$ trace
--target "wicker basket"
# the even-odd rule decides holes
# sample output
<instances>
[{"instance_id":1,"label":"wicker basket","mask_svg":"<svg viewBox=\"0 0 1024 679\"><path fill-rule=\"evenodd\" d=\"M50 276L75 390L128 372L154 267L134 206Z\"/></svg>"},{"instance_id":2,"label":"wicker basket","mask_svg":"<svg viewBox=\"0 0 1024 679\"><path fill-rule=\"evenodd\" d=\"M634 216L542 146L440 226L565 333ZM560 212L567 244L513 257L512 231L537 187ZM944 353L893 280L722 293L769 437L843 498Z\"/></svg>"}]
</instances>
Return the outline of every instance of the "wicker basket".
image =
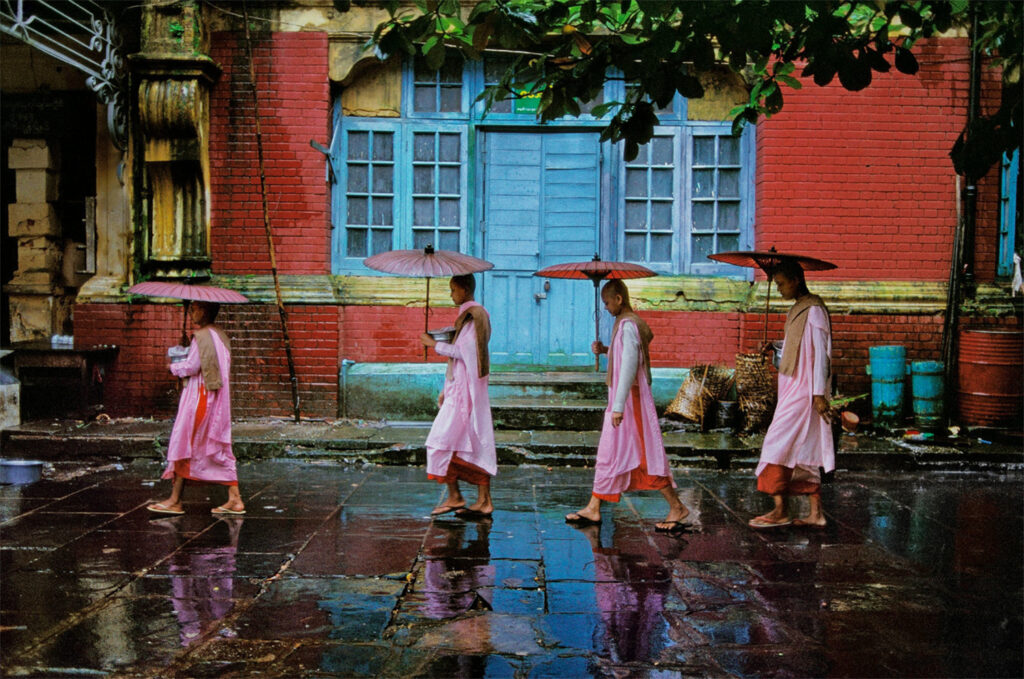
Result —
<instances>
[{"instance_id":1,"label":"wicker basket","mask_svg":"<svg viewBox=\"0 0 1024 679\"><path fill-rule=\"evenodd\" d=\"M740 408L743 414L745 431L752 432L765 430L773 417L776 400L776 387L774 379L769 369L769 359L761 354L736 354L736 387Z\"/></svg>"},{"instance_id":2,"label":"wicker basket","mask_svg":"<svg viewBox=\"0 0 1024 679\"><path fill-rule=\"evenodd\" d=\"M713 403L723 397L731 387L734 379L729 368L710 365L695 365L690 368L687 378L683 383L676 396L666 409L666 414L679 416L704 425L705 416L710 410Z\"/></svg>"}]
</instances>

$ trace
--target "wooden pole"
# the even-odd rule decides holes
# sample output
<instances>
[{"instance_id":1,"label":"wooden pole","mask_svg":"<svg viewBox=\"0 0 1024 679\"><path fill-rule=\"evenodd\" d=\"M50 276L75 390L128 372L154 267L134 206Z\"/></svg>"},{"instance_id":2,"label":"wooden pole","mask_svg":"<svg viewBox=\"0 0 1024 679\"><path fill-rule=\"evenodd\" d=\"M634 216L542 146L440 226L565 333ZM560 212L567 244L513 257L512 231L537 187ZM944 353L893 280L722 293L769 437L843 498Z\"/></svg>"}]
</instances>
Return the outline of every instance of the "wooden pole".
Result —
<instances>
[{"instance_id":1,"label":"wooden pole","mask_svg":"<svg viewBox=\"0 0 1024 679\"><path fill-rule=\"evenodd\" d=\"M298 423L301 419L298 392L298 384L287 321L287 312L283 303L276 261L275 249L270 221L266 185L264 156L263 151L259 104L256 86L256 81L247 3L243 1L243 13L251 90L255 123L255 130L264 227L268 245L270 263L276 298L290 378L294 421Z\"/></svg>"},{"instance_id":2,"label":"wooden pole","mask_svg":"<svg viewBox=\"0 0 1024 679\"><path fill-rule=\"evenodd\" d=\"M768 315L769 311L770 291L771 290L772 276L771 271L768 272L768 284L766 298L765 314L763 328L763 338L762 347L767 341Z\"/></svg>"}]
</instances>

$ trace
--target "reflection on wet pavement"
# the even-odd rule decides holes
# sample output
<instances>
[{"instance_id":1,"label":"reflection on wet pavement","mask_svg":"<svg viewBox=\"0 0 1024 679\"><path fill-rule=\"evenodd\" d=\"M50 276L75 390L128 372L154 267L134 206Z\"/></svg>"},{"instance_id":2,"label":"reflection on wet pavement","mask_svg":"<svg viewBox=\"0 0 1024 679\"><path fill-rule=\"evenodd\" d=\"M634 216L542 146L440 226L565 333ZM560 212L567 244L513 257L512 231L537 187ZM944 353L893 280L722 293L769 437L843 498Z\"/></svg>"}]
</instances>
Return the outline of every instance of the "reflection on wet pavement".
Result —
<instances>
[{"instance_id":1,"label":"reflection on wet pavement","mask_svg":"<svg viewBox=\"0 0 1024 679\"><path fill-rule=\"evenodd\" d=\"M428 517L443 492L418 469L271 461L243 465L248 515L218 519L209 515L224 489L192 488L183 517L154 517L145 510L161 466L143 461L58 482L0 487L0 660L5 675L356 677L795 676L1019 676L1022 668L1022 479L1017 473L840 474L823 492L830 522L826 528L754 532L744 522L766 505L747 473L679 470L680 496L692 510L693 529L675 538L652 531L662 506L660 497L637 494L605 509L602 525L576 528L561 519L587 499L591 472L581 469L503 468L494 487L494 517L480 521Z\"/></svg>"}]
</instances>

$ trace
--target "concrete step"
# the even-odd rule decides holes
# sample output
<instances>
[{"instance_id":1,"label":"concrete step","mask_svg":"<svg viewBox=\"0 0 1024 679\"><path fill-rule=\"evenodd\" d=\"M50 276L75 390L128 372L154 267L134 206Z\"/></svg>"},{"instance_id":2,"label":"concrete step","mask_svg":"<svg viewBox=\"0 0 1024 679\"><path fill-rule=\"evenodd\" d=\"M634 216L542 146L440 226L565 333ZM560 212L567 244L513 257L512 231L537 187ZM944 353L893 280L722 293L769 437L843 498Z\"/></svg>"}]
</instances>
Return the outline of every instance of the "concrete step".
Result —
<instances>
[{"instance_id":1,"label":"concrete step","mask_svg":"<svg viewBox=\"0 0 1024 679\"><path fill-rule=\"evenodd\" d=\"M234 453L241 462L258 459L281 458L334 460L341 464L425 465L425 440L430 429L430 422L374 423L266 420L233 422ZM68 460L152 458L163 459L171 428L171 421L117 420L108 423L64 421L38 421L0 430L0 452L4 458L40 459L46 461ZM860 434L841 437L836 459L839 470L937 469L1011 471L1018 473L1024 466L1024 455L1018 442L980 442L976 437L966 437L955 446L916 445L890 436ZM600 431L543 430L497 430L495 434L499 465L593 466ZM762 437L715 432L672 432L663 433L663 442L673 466L751 470L758 460Z\"/></svg>"},{"instance_id":2,"label":"concrete step","mask_svg":"<svg viewBox=\"0 0 1024 679\"><path fill-rule=\"evenodd\" d=\"M489 389L492 399L540 398L558 401L604 399L607 395L604 373L575 371L507 372L491 372L489 379Z\"/></svg>"},{"instance_id":3,"label":"concrete step","mask_svg":"<svg viewBox=\"0 0 1024 679\"><path fill-rule=\"evenodd\" d=\"M603 423L603 415L607 405L606 400L600 399L569 398L563 399L536 397L499 397L491 400L491 409L495 428L499 430L561 430L578 431L599 430Z\"/></svg>"}]
</instances>

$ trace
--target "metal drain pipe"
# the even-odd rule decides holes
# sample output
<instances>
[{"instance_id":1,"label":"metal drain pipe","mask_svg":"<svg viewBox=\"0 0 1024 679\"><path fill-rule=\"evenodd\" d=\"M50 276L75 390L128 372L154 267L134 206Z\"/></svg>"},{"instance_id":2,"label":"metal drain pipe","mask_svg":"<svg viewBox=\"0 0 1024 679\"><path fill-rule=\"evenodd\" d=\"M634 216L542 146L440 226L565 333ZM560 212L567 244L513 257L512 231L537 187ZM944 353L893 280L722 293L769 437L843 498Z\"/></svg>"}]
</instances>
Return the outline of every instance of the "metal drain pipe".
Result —
<instances>
[{"instance_id":1,"label":"metal drain pipe","mask_svg":"<svg viewBox=\"0 0 1024 679\"><path fill-rule=\"evenodd\" d=\"M340 391L338 401L338 417L343 419L348 417L347 408L347 373L349 368L357 362L353 360L346 358L341 360L341 367L339 372L340 380Z\"/></svg>"}]
</instances>

